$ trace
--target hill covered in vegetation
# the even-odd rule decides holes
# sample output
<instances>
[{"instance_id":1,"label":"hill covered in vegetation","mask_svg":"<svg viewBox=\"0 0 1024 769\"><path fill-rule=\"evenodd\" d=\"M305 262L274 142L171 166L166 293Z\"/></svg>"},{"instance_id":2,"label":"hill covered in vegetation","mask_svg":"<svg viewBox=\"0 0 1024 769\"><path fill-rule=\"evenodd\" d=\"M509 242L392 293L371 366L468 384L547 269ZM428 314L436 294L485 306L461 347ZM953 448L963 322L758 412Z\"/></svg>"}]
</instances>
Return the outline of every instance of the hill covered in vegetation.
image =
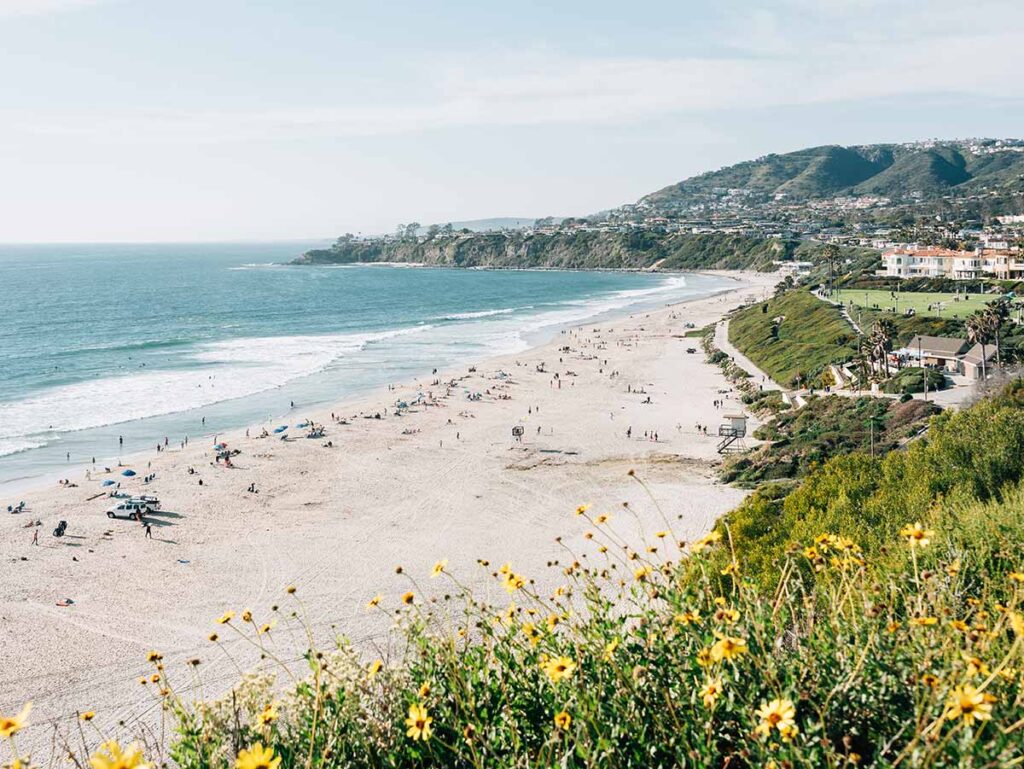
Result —
<instances>
[{"instance_id":1,"label":"hill covered in vegetation","mask_svg":"<svg viewBox=\"0 0 1024 769\"><path fill-rule=\"evenodd\" d=\"M747 269L772 270L772 261L798 258L807 253L809 247L799 242L716 233L695 235L686 233L649 230L625 232L583 230L547 233L500 232L460 233L447 237L362 240L342 237L328 249L311 250L294 261L298 264L327 264L381 262L399 262L454 267L593 269L644 269L656 266L661 269Z\"/></svg>"},{"instance_id":2,"label":"hill covered in vegetation","mask_svg":"<svg viewBox=\"0 0 1024 769\"><path fill-rule=\"evenodd\" d=\"M668 210L688 207L719 197L728 192L745 196L752 202L779 200L794 203L843 195L876 195L898 200L934 199L953 191L969 193L985 190L1004 193L1024 190L1024 154L1015 147L1001 148L990 142L977 146L961 140L929 144L882 144L845 147L833 145L810 148L783 154L772 154L686 179L645 196L640 202L655 209Z\"/></svg>"}]
</instances>

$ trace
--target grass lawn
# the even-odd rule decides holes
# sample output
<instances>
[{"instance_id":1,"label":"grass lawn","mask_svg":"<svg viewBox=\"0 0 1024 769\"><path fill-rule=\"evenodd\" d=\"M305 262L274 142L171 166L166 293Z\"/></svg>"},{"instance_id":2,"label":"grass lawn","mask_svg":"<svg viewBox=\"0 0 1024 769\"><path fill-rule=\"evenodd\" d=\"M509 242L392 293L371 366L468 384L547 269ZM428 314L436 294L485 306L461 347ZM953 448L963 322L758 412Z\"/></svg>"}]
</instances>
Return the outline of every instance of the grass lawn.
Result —
<instances>
[{"instance_id":1,"label":"grass lawn","mask_svg":"<svg viewBox=\"0 0 1024 769\"><path fill-rule=\"evenodd\" d=\"M897 301L893 294L885 290L870 290L849 289L837 291L837 299L847 306L851 301L855 306L892 311L902 314L908 309L914 309L918 315L963 319L997 297L989 294L961 294L958 302L954 293L910 292L899 292Z\"/></svg>"}]
</instances>

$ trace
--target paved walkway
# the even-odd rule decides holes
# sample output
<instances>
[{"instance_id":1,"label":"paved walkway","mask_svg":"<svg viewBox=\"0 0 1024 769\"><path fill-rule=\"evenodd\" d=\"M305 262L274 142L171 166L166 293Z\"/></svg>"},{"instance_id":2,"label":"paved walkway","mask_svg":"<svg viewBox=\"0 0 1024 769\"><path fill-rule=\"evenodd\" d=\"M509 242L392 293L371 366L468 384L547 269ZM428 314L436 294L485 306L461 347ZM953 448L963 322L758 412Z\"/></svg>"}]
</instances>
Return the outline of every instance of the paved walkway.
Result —
<instances>
[{"instance_id":1,"label":"paved walkway","mask_svg":"<svg viewBox=\"0 0 1024 769\"><path fill-rule=\"evenodd\" d=\"M726 319L721 321L716 325L714 343L717 348L731 357L737 366L750 373L755 384L759 384L766 390L774 390L785 391L782 387L731 344L728 339L728 329L729 321Z\"/></svg>"}]
</instances>

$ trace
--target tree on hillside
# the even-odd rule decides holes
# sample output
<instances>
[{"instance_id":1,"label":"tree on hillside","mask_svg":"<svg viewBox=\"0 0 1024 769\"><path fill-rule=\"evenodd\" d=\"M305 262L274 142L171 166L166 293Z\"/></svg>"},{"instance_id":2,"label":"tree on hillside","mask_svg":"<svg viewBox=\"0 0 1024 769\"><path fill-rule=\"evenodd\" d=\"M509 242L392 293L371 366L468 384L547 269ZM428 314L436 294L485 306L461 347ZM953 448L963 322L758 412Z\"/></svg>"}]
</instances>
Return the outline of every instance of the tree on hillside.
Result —
<instances>
[{"instance_id":1,"label":"tree on hillside","mask_svg":"<svg viewBox=\"0 0 1024 769\"><path fill-rule=\"evenodd\" d=\"M966 321L966 327L968 339L972 344L979 344L981 348L981 354L982 376L983 380L987 379L986 345L992 340L992 330L991 321L986 311L979 310L969 316Z\"/></svg>"},{"instance_id":2,"label":"tree on hillside","mask_svg":"<svg viewBox=\"0 0 1024 769\"><path fill-rule=\"evenodd\" d=\"M1001 297L987 303L985 313L988 319L989 327L995 338L997 366L1001 367L1001 331L1005 323L1009 320L1011 312L1010 302L1005 297Z\"/></svg>"},{"instance_id":3,"label":"tree on hillside","mask_svg":"<svg viewBox=\"0 0 1024 769\"><path fill-rule=\"evenodd\" d=\"M875 360L882 361L885 377L889 378L888 354L892 349L892 345L896 329L892 321L886 318L875 320L872 326L870 337L870 344Z\"/></svg>"},{"instance_id":4,"label":"tree on hillside","mask_svg":"<svg viewBox=\"0 0 1024 769\"><path fill-rule=\"evenodd\" d=\"M834 294L834 271L835 263L840 254L840 249L835 243L826 243L822 250L822 255L829 265L829 295L831 298Z\"/></svg>"}]
</instances>

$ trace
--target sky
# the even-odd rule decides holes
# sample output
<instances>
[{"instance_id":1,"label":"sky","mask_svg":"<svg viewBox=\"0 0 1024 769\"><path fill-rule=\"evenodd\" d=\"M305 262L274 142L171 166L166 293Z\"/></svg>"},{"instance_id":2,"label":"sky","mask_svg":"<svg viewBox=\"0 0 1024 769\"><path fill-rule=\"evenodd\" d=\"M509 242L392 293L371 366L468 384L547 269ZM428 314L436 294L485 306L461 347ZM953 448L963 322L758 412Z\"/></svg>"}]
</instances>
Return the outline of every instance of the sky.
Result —
<instances>
[{"instance_id":1,"label":"sky","mask_svg":"<svg viewBox=\"0 0 1024 769\"><path fill-rule=\"evenodd\" d=\"M1024 127L1024 17L1019 0L657 0L375 1L320 0L0 0L0 242L281 240L391 231L399 222L433 223L499 216L583 215L625 203L682 178L762 155L824 144L858 144L972 136L1022 137Z\"/></svg>"}]
</instances>

